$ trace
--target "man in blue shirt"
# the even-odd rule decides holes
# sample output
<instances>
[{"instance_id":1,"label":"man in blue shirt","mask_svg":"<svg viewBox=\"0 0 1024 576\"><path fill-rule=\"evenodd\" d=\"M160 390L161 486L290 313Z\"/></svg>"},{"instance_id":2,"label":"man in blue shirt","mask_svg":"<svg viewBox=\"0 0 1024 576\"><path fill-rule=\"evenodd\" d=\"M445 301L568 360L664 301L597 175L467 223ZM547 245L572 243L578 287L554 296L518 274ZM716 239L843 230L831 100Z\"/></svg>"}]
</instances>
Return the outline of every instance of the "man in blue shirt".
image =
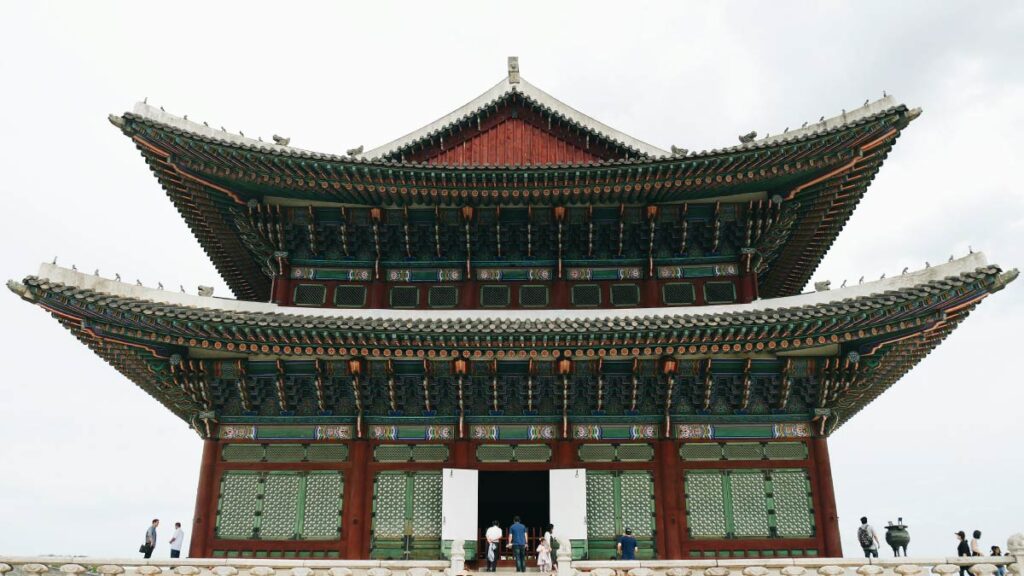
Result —
<instances>
[{"instance_id":1,"label":"man in blue shirt","mask_svg":"<svg viewBox=\"0 0 1024 576\"><path fill-rule=\"evenodd\" d=\"M526 572L526 546L527 542L526 535L527 531L525 526L521 523L519 516L514 516L513 523L509 528L509 535L508 542L512 549L516 565L516 572Z\"/></svg>"},{"instance_id":2,"label":"man in blue shirt","mask_svg":"<svg viewBox=\"0 0 1024 576\"><path fill-rule=\"evenodd\" d=\"M624 535L620 537L617 548L618 548L619 556L621 560L635 560L635 554L638 544L636 539L632 535L631 529L627 528Z\"/></svg>"}]
</instances>

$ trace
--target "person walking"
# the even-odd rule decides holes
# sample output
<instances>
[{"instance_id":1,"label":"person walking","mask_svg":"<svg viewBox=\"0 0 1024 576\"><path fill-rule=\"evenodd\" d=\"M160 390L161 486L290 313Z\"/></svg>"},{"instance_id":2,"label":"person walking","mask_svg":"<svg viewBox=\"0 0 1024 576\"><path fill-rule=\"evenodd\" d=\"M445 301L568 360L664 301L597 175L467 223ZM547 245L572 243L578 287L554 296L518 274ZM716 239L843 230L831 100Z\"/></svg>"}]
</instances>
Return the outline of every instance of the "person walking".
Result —
<instances>
[{"instance_id":1,"label":"person walking","mask_svg":"<svg viewBox=\"0 0 1024 576\"><path fill-rule=\"evenodd\" d=\"M520 516L515 516L509 530L508 542L512 549L516 567L516 572L526 572L526 559L527 529L520 521Z\"/></svg>"},{"instance_id":2,"label":"person walking","mask_svg":"<svg viewBox=\"0 0 1024 576\"><path fill-rule=\"evenodd\" d=\"M538 571L542 573L547 573L552 571L552 563L550 541L550 533L545 531L545 535L541 539L536 549L537 555L537 559Z\"/></svg>"},{"instance_id":3,"label":"person walking","mask_svg":"<svg viewBox=\"0 0 1024 576\"><path fill-rule=\"evenodd\" d=\"M880 543L877 534L872 526L868 522L867 517L860 517L861 524L857 532L857 537L867 559L873 557L878 558L878 551Z\"/></svg>"},{"instance_id":4,"label":"person walking","mask_svg":"<svg viewBox=\"0 0 1024 576\"><path fill-rule=\"evenodd\" d=\"M543 539L547 542L550 552L552 561L551 566L552 571L557 571L557 553L559 548L559 544L553 533L554 525L549 523L547 526Z\"/></svg>"},{"instance_id":5,"label":"person walking","mask_svg":"<svg viewBox=\"0 0 1024 576\"><path fill-rule=\"evenodd\" d=\"M170 558L179 558L184 537L180 522L175 522L175 528L170 543Z\"/></svg>"},{"instance_id":6,"label":"person walking","mask_svg":"<svg viewBox=\"0 0 1024 576\"><path fill-rule=\"evenodd\" d=\"M487 571L492 572L496 571L497 560L499 555L499 547L502 536L502 531L497 520L493 520L491 526L486 530L485 535L487 546L486 554L487 564Z\"/></svg>"},{"instance_id":7,"label":"person walking","mask_svg":"<svg viewBox=\"0 0 1024 576\"><path fill-rule=\"evenodd\" d=\"M968 557L972 556L970 547L967 541L965 532L961 530L955 533L958 539L957 554L958 557ZM969 576L968 565L960 565L960 576Z\"/></svg>"},{"instance_id":8,"label":"person walking","mask_svg":"<svg viewBox=\"0 0 1024 576\"><path fill-rule=\"evenodd\" d=\"M619 538L617 549L620 560L635 560L635 553L638 546L637 540L633 537L631 528L627 528L624 535Z\"/></svg>"},{"instance_id":9,"label":"person walking","mask_svg":"<svg viewBox=\"0 0 1024 576\"><path fill-rule=\"evenodd\" d=\"M157 528L159 524L159 519L153 519L150 526L146 529L145 540L144 546L140 547L140 552L143 552L146 559L151 558L157 542Z\"/></svg>"}]
</instances>

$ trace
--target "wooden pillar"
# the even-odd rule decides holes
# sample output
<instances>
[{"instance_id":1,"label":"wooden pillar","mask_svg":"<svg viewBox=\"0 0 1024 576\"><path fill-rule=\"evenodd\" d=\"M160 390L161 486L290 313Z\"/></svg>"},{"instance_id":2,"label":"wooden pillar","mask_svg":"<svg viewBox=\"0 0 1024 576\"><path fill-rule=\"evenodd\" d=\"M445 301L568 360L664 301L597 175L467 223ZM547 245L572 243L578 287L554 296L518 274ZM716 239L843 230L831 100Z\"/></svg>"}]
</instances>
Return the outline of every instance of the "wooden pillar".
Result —
<instances>
[{"instance_id":1,"label":"wooden pillar","mask_svg":"<svg viewBox=\"0 0 1024 576\"><path fill-rule=\"evenodd\" d=\"M463 439L452 442L452 465L456 468L468 468L473 467L470 441Z\"/></svg>"},{"instance_id":2,"label":"wooden pillar","mask_svg":"<svg viewBox=\"0 0 1024 576\"><path fill-rule=\"evenodd\" d=\"M203 447L195 506L194 511L189 552L189 557L194 558L210 557L216 519L217 480L216 465L219 454L219 443L211 438L203 441Z\"/></svg>"},{"instance_id":3,"label":"wooden pillar","mask_svg":"<svg viewBox=\"0 0 1024 576\"><path fill-rule=\"evenodd\" d=\"M681 542L681 529L680 518L681 512L680 489L680 465L676 442L670 439L665 439L658 442L656 480L660 480L660 491L656 491L660 498L656 513L664 518L662 527L663 537L659 539L659 545L664 546L659 551L659 556L664 559L682 559Z\"/></svg>"},{"instance_id":4,"label":"wooden pillar","mask_svg":"<svg viewBox=\"0 0 1024 576\"><path fill-rule=\"evenodd\" d=\"M343 518L347 546L345 557L349 559L364 559L369 557L368 540L370 528L370 507L372 480L368 478L368 462L370 458L369 443L364 440L356 440L351 443L350 457L351 465L349 476L346 480L346 491Z\"/></svg>"},{"instance_id":5,"label":"wooden pillar","mask_svg":"<svg viewBox=\"0 0 1024 576\"><path fill-rule=\"evenodd\" d=\"M818 492L816 500L821 509L822 531L824 546L823 554L827 557L842 557L841 539L839 530L838 519L827 441L826 437L815 437L811 441Z\"/></svg>"},{"instance_id":6,"label":"wooden pillar","mask_svg":"<svg viewBox=\"0 0 1024 576\"><path fill-rule=\"evenodd\" d=\"M554 462L556 468L575 468L577 465L574 444L571 439L562 439L555 442L555 449Z\"/></svg>"}]
</instances>

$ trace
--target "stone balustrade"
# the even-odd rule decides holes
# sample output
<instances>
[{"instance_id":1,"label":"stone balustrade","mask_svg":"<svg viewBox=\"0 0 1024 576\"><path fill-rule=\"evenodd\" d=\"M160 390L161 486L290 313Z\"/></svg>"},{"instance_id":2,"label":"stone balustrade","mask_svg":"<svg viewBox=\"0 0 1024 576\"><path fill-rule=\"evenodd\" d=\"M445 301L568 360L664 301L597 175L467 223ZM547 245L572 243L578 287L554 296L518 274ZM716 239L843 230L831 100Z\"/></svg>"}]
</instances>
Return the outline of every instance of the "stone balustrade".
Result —
<instances>
[{"instance_id":1,"label":"stone balustrade","mask_svg":"<svg viewBox=\"0 0 1024 576\"><path fill-rule=\"evenodd\" d=\"M1009 576L1024 576L1024 534L1016 534L1009 539L1006 549L1010 555L998 557L846 558L789 558L610 561L570 561L568 553L571 548L569 541L560 542L558 576L958 576L962 567L966 567L971 576L995 576L1003 568ZM465 573L465 553L461 541L453 543L451 561L304 560L282 559L123 559L68 556L26 557L0 556L0 576L417 576L455 576Z\"/></svg>"},{"instance_id":2,"label":"stone balustrade","mask_svg":"<svg viewBox=\"0 0 1024 576\"><path fill-rule=\"evenodd\" d=\"M0 556L0 576L440 576L450 570L451 563L447 561L322 560L222 558L195 559L134 559L69 556L17 557Z\"/></svg>"}]
</instances>

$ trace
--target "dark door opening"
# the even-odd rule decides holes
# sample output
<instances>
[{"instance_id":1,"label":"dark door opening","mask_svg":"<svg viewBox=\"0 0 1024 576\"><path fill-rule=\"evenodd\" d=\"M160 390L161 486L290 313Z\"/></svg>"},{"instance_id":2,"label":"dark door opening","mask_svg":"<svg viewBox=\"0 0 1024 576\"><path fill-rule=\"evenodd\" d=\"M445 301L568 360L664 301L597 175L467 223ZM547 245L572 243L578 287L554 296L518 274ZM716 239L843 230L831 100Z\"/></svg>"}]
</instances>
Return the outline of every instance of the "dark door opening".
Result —
<instances>
[{"instance_id":1,"label":"dark door opening","mask_svg":"<svg viewBox=\"0 0 1024 576\"><path fill-rule=\"evenodd\" d=\"M529 557L549 520L550 505L549 482L549 475L547 471L502 471L500 472L479 472L479 480L478 527L481 541L484 533L494 520L498 520L503 536L502 556L506 555L503 542L507 542L509 527L512 523L514 516L519 516L522 523L527 527L530 540L527 549ZM482 541L478 550L482 557L485 548Z\"/></svg>"}]
</instances>

